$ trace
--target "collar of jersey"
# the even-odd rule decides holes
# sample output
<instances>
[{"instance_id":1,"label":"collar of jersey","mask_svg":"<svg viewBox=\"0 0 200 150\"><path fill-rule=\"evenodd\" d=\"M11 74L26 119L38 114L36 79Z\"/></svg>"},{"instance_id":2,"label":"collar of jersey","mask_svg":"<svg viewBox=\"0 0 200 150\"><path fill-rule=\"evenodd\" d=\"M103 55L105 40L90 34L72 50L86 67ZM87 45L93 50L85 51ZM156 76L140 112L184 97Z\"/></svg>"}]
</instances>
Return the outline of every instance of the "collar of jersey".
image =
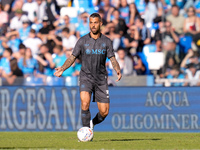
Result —
<instances>
[{"instance_id":1,"label":"collar of jersey","mask_svg":"<svg viewBox=\"0 0 200 150\"><path fill-rule=\"evenodd\" d=\"M99 38L103 37L102 36L102 33L101 32ZM90 38L92 38L89 32L88 34ZM93 39L95 40L99 39L97 38L98 39Z\"/></svg>"}]
</instances>

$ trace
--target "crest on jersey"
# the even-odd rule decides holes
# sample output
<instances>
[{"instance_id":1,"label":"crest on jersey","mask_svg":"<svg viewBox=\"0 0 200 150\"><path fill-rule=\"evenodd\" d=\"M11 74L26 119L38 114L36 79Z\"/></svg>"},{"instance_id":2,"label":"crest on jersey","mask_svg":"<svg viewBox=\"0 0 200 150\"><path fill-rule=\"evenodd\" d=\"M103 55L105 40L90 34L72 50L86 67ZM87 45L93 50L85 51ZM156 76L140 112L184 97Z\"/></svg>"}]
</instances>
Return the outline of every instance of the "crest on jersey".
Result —
<instances>
[{"instance_id":1,"label":"crest on jersey","mask_svg":"<svg viewBox=\"0 0 200 150\"><path fill-rule=\"evenodd\" d=\"M84 44L85 47L88 47L90 45L88 44Z\"/></svg>"},{"instance_id":2,"label":"crest on jersey","mask_svg":"<svg viewBox=\"0 0 200 150\"><path fill-rule=\"evenodd\" d=\"M85 88L85 85L83 84L81 84L81 88Z\"/></svg>"},{"instance_id":3,"label":"crest on jersey","mask_svg":"<svg viewBox=\"0 0 200 150\"><path fill-rule=\"evenodd\" d=\"M106 44L104 43L102 43L102 47L105 48L106 46Z\"/></svg>"},{"instance_id":4,"label":"crest on jersey","mask_svg":"<svg viewBox=\"0 0 200 150\"><path fill-rule=\"evenodd\" d=\"M86 49L86 54L90 54L91 52L91 50L90 49Z\"/></svg>"}]
</instances>

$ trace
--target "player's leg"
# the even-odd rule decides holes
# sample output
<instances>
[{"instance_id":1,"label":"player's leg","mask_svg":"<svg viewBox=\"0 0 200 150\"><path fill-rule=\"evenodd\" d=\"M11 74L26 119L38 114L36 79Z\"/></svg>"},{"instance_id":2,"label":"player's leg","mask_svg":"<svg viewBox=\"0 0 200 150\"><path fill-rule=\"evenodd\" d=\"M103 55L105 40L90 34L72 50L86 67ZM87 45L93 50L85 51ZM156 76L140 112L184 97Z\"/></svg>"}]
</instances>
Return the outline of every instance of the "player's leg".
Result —
<instances>
[{"instance_id":1,"label":"player's leg","mask_svg":"<svg viewBox=\"0 0 200 150\"><path fill-rule=\"evenodd\" d=\"M105 103L97 102L98 107L99 111L93 119L92 121L93 125L93 126L102 122L103 120L104 122L104 120L108 114L109 112L109 103Z\"/></svg>"},{"instance_id":2,"label":"player's leg","mask_svg":"<svg viewBox=\"0 0 200 150\"><path fill-rule=\"evenodd\" d=\"M101 123L106 117L108 115L109 111L109 108L110 104L109 106L110 101L109 96L109 92L107 83L106 83L102 85L96 85L95 92L95 102L97 102L98 107L99 111L90 123L90 128L92 128L93 130L94 125Z\"/></svg>"},{"instance_id":3,"label":"player's leg","mask_svg":"<svg viewBox=\"0 0 200 150\"><path fill-rule=\"evenodd\" d=\"M81 103L81 113L82 125L85 126L90 127L90 122L91 116L89 108L91 99L91 95L90 93L85 91L81 91L80 93Z\"/></svg>"}]
</instances>

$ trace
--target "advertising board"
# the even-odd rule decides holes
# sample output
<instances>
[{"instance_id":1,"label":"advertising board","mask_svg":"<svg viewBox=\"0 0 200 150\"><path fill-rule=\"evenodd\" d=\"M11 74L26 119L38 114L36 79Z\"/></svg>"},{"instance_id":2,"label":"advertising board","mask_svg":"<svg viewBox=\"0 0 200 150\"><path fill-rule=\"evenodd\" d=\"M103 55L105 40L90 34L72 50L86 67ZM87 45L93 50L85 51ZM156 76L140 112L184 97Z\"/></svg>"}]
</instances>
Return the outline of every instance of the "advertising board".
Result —
<instances>
[{"instance_id":1,"label":"advertising board","mask_svg":"<svg viewBox=\"0 0 200 150\"><path fill-rule=\"evenodd\" d=\"M172 87L168 88L164 87L110 87L109 92L111 101L109 114L105 120L99 125L95 125L95 131L118 131L141 132L200 132L200 94L198 87ZM38 87L16 86L4 86L0 88L0 131L77 131L82 126L81 121L81 111L79 93L79 87L49 87L45 86ZM96 103L91 102L90 109L92 118L94 117L98 111Z\"/></svg>"}]
</instances>

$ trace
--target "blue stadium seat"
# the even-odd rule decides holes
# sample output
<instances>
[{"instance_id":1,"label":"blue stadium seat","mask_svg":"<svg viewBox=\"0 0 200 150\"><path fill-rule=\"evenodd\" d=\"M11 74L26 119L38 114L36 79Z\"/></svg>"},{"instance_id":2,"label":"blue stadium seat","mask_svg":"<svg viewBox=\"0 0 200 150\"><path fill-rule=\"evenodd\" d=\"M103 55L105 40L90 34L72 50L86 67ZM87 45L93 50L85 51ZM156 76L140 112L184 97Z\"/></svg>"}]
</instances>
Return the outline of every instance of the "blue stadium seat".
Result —
<instances>
[{"instance_id":1,"label":"blue stadium seat","mask_svg":"<svg viewBox=\"0 0 200 150\"><path fill-rule=\"evenodd\" d=\"M141 55L143 62L146 67L148 67L147 70L147 74L150 74L150 70L159 70L164 64L164 53L162 52L156 52L156 45L154 44L147 44L149 45L145 45L143 48L142 54L145 56L143 56Z\"/></svg>"},{"instance_id":2,"label":"blue stadium seat","mask_svg":"<svg viewBox=\"0 0 200 150\"><path fill-rule=\"evenodd\" d=\"M120 47L126 48L125 47L124 41L125 37L123 35L120 39Z\"/></svg>"},{"instance_id":3,"label":"blue stadium seat","mask_svg":"<svg viewBox=\"0 0 200 150\"><path fill-rule=\"evenodd\" d=\"M87 8L85 11L89 14L91 14L96 12L98 11L94 8Z\"/></svg>"},{"instance_id":4,"label":"blue stadium seat","mask_svg":"<svg viewBox=\"0 0 200 150\"><path fill-rule=\"evenodd\" d=\"M187 53L190 48L191 50L192 37L190 36L183 36L185 37L181 37L180 40L179 44L180 46L180 50L186 54Z\"/></svg>"},{"instance_id":5,"label":"blue stadium seat","mask_svg":"<svg viewBox=\"0 0 200 150\"><path fill-rule=\"evenodd\" d=\"M108 77L109 76L113 76L113 71L112 73L113 70L109 68L107 68Z\"/></svg>"},{"instance_id":6,"label":"blue stadium seat","mask_svg":"<svg viewBox=\"0 0 200 150\"><path fill-rule=\"evenodd\" d=\"M78 17L74 18L70 18L70 23L74 24L78 23L79 19L78 21Z\"/></svg>"},{"instance_id":7,"label":"blue stadium seat","mask_svg":"<svg viewBox=\"0 0 200 150\"><path fill-rule=\"evenodd\" d=\"M146 7L146 3L143 1L139 0L135 0L135 4L137 9L139 12L140 13L144 13Z\"/></svg>"},{"instance_id":8,"label":"blue stadium seat","mask_svg":"<svg viewBox=\"0 0 200 150\"><path fill-rule=\"evenodd\" d=\"M143 52L139 52L137 53L138 55L141 59L146 69L145 73L146 75L150 74L150 69L149 71L148 63L146 59L146 57Z\"/></svg>"},{"instance_id":9,"label":"blue stadium seat","mask_svg":"<svg viewBox=\"0 0 200 150\"><path fill-rule=\"evenodd\" d=\"M63 86L64 84L64 78L61 78L48 76L46 79L46 85L51 86Z\"/></svg>"},{"instance_id":10,"label":"blue stadium seat","mask_svg":"<svg viewBox=\"0 0 200 150\"><path fill-rule=\"evenodd\" d=\"M159 24L157 23L153 23L152 25L152 29L156 29L155 30L159 29Z\"/></svg>"},{"instance_id":11,"label":"blue stadium seat","mask_svg":"<svg viewBox=\"0 0 200 150\"><path fill-rule=\"evenodd\" d=\"M80 12L82 12L86 11L89 7L89 0L73 0L72 7L79 8Z\"/></svg>"},{"instance_id":12,"label":"blue stadium seat","mask_svg":"<svg viewBox=\"0 0 200 150\"><path fill-rule=\"evenodd\" d=\"M156 45L154 44L147 44L149 45L145 45L143 48L143 51L142 52L144 53L145 57L147 57L149 53L156 52Z\"/></svg>"},{"instance_id":13,"label":"blue stadium seat","mask_svg":"<svg viewBox=\"0 0 200 150\"><path fill-rule=\"evenodd\" d=\"M177 0L176 2L176 6L177 4L179 8L182 9L184 7L186 0Z\"/></svg>"},{"instance_id":14,"label":"blue stadium seat","mask_svg":"<svg viewBox=\"0 0 200 150\"><path fill-rule=\"evenodd\" d=\"M65 86L78 86L78 77L74 76L67 76L69 77L65 77Z\"/></svg>"},{"instance_id":15,"label":"blue stadium seat","mask_svg":"<svg viewBox=\"0 0 200 150\"><path fill-rule=\"evenodd\" d=\"M76 8L74 7L62 7L60 11L60 15L63 16L68 15L70 18L70 23L76 24L77 22L78 24L78 12Z\"/></svg>"},{"instance_id":16,"label":"blue stadium seat","mask_svg":"<svg viewBox=\"0 0 200 150\"><path fill-rule=\"evenodd\" d=\"M43 85L44 83L43 84L43 79L42 78L30 77L26 77L24 83L24 85L29 86L34 86Z\"/></svg>"}]
</instances>

